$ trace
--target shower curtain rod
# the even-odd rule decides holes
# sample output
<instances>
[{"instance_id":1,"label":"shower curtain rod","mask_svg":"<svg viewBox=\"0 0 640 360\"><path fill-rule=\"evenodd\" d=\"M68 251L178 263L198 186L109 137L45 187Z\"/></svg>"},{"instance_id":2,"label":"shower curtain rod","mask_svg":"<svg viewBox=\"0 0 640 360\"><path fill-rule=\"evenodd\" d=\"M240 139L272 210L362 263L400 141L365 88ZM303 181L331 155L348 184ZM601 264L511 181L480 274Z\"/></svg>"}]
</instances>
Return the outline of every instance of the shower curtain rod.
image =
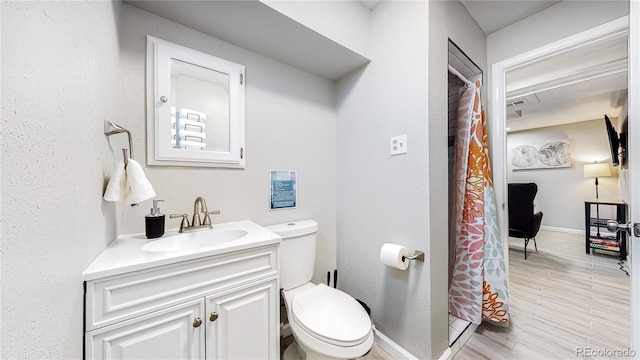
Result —
<instances>
[{"instance_id":1,"label":"shower curtain rod","mask_svg":"<svg viewBox=\"0 0 640 360\"><path fill-rule=\"evenodd\" d=\"M452 66L448 64L448 68L449 72L450 72L458 77L467 85L472 85L473 83L465 77Z\"/></svg>"}]
</instances>

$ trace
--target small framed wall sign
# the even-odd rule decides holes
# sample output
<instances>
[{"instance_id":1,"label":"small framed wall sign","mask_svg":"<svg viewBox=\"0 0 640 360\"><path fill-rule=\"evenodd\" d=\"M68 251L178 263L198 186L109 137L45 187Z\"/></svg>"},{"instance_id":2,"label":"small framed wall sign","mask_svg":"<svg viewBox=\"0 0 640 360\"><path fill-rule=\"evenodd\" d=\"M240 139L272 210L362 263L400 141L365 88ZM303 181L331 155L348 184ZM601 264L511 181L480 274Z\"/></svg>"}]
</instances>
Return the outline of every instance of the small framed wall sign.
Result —
<instances>
[{"instance_id":1,"label":"small framed wall sign","mask_svg":"<svg viewBox=\"0 0 640 360\"><path fill-rule=\"evenodd\" d=\"M273 171L273 169L270 173L271 194L270 207L271 210L296 208L297 196L297 180L296 171L285 171L279 170Z\"/></svg>"}]
</instances>

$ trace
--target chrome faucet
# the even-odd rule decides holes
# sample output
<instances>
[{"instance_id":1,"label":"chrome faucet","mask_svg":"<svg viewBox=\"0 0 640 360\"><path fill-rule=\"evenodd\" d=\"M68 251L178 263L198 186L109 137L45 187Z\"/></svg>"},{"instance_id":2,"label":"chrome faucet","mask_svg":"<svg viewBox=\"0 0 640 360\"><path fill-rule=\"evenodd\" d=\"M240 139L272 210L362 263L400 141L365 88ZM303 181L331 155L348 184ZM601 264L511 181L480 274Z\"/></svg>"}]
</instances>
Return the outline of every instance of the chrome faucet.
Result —
<instances>
[{"instance_id":1,"label":"chrome faucet","mask_svg":"<svg viewBox=\"0 0 640 360\"><path fill-rule=\"evenodd\" d=\"M209 215L216 214L220 214L219 210L212 211L208 211L205 200L201 197L197 197L194 203L194 211L191 224L188 220L188 214L171 214L169 218L182 218L179 231L180 233L185 232L190 232L194 231L212 229L212 224ZM201 222L200 217L200 213L204 213L204 221ZM198 205L200 205L200 208L198 212Z\"/></svg>"}]
</instances>

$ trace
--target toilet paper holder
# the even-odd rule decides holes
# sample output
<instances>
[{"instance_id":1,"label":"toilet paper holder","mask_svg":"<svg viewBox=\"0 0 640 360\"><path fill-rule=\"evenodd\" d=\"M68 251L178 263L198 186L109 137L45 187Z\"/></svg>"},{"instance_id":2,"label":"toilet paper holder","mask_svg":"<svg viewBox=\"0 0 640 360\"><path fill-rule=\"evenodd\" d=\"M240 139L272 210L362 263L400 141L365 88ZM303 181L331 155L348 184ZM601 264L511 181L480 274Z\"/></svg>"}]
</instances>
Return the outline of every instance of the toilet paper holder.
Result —
<instances>
[{"instance_id":1,"label":"toilet paper holder","mask_svg":"<svg viewBox=\"0 0 640 360\"><path fill-rule=\"evenodd\" d=\"M405 259L410 260L416 260L424 262L425 255L424 252L416 250L415 250L413 255L411 256L403 256L403 262Z\"/></svg>"}]
</instances>

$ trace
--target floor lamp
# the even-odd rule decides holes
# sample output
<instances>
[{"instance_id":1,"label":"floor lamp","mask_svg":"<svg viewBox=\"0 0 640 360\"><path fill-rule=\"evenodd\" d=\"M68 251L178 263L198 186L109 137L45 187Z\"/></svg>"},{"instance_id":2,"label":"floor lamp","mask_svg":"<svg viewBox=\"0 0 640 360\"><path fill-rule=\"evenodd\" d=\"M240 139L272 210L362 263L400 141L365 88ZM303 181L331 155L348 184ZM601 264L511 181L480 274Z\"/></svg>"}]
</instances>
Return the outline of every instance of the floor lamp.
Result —
<instances>
[{"instance_id":1,"label":"floor lamp","mask_svg":"<svg viewBox=\"0 0 640 360\"><path fill-rule=\"evenodd\" d=\"M611 171L608 163L595 163L591 164L584 164L584 178L595 178L596 195L596 199L600 198L599 197L598 190L598 177L602 177L611 176ZM599 213L599 207L596 203L596 215L598 220L596 224L597 230L597 236L600 237L599 226L599 220L600 222Z\"/></svg>"}]
</instances>

